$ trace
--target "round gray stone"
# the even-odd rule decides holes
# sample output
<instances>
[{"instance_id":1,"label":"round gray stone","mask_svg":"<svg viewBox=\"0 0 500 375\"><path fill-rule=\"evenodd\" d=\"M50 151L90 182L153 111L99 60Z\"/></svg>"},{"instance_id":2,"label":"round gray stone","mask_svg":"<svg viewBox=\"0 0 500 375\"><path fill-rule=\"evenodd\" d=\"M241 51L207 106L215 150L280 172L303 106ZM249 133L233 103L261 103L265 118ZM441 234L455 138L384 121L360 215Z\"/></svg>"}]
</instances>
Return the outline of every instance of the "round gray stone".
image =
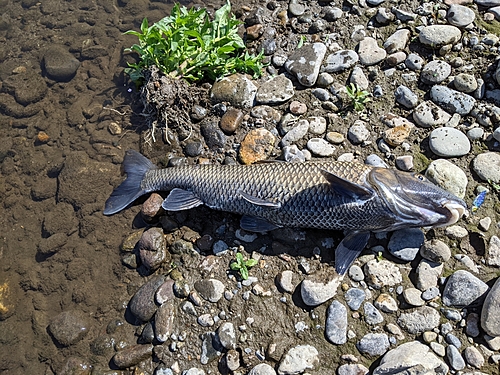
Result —
<instances>
[{"instance_id":1,"label":"round gray stone","mask_svg":"<svg viewBox=\"0 0 500 375\"><path fill-rule=\"evenodd\" d=\"M447 12L447 18L449 23L454 26L461 27L465 27L472 23L475 19L475 14L472 9L462 5L456 4L451 4Z\"/></svg>"},{"instance_id":2,"label":"round gray stone","mask_svg":"<svg viewBox=\"0 0 500 375\"><path fill-rule=\"evenodd\" d=\"M80 65L80 61L75 58L65 47L55 45L49 47L45 53L43 59L45 69L49 77L57 81L67 81L73 78Z\"/></svg>"},{"instance_id":3,"label":"round gray stone","mask_svg":"<svg viewBox=\"0 0 500 375\"><path fill-rule=\"evenodd\" d=\"M358 54L352 50L341 50L327 56L324 67L324 71L329 73L336 72L340 72L348 69L355 65L358 62L359 58Z\"/></svg>"},{"instance_id":4,"label":"round gray stone","mask_svg":"<svg viewBox=\"0 0 500 375\"><path fill-rule=\"evenodd\" d=\"M449 127L441 127L432 131L429 137L429 146L432 152L439 156L446 157L459 157L468 154L471 148L470 142L466 135L457 129Z\"/></svg>"},{"instance_id":5,"label":"round gray stone","mask_svg":"<svg viewBox=\"0 0 500 375\"><path fill-rule=\"evenodd\" d=\"M473 159L472 165L474 172L484 181L490 180L496 183L500 183L500 153L492 152L486 152L478 155Z\"/></svg>"},{"instance_id":6,"label":"round gray stone","mask_svg":"<svg viewBox=\"0 0 500 375\"><path fill-rule=\"evenodd\" d=\"M441 83L443 81L448 78L451 73L451 66L447 62L440 60L435 60L426 64L422 69L420 77L423 82L430 85Z\"/></svg>"},{"instance_id":7,"label":"round gray stone","mask_svg":"<svg viewBox=\"0 0 500 375\"><path fill-rule=\"evenodd\" d=\"M390 346L388 336L383 333L369 333L362 337L360 341L355 345L361 353L373 356L379 356L384 354L388 350Z\"/></svg>"},{"instance_id":8,"label":"round gray stone","mask_svg":"<svg viewBox=\"0 0 500 375\"><path fill-rule=\"evenodd\" d=\"M431 101L425 101L418 105L414 110L412 115L415 122L420 126L425 128L438 126L441 125L445 125L452 117L446 112Z\"/></svg>"},{"instance_id":9,"label":"round gray stone","mask_svg":"<svg viewBox=\"0 0 500 375\"><path fill-rule=\"evenodd\" d=\"M446 306L461 307L467 306L482 296L488 289L488 285L467 271L463 270L458 270L449 277L443 291L443 302Z\"/></svg>"},{"instance_id":10,"label":"round gray stone","mask_svg":"<svg viewBox=\"0 0 500 375\"><path fill-rule=\"evenodd\" d=\"M347 317L347 310L344 305L337 301L333 301L329 307L326 313L325 335L328 340L332 343L337 345L341 345L347 343L347 326L348 322Z\"/></svg>"},{"instance_id":11,"label":"round gray stone","mask_svg":"<svg viewBox=\"0 0 500 375\"><path fill-rule=\"evenodd\" d=\"M453 44L457 42L461 39L461 31L457 27L449 25L430 25L432 26L427 26L422 29L419 34L419 41L425 45L433 48L438 47L449 44Z\"/></svg>"},{"instance_id":12,"label":"round gray stone","mask_svg":"<svg viewBox=\"0 0 500 375\"><path fill-rule=\"evenodd\" d=\"M419 251L420 247L424 242L424 235L421 229L417 228L409 228L395 231L392 235L390 240L388 244L388 248L389 252L398 258L405 261L409 262L413 260Z\"/></svg>"}]
</instances>

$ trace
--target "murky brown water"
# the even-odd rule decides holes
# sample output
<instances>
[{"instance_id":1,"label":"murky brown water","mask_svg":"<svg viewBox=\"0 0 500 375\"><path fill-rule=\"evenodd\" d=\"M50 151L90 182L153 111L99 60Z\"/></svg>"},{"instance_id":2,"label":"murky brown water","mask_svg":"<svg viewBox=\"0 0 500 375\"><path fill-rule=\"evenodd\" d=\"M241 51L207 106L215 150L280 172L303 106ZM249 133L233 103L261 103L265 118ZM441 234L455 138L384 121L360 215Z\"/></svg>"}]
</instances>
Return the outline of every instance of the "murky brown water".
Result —
<instances>
[{"instance_id":1,"label":"murky brown water","mask_svg":"<svg viewBox=\"0 0 500 375\"><path fill-rule=\"evenodd\" d=\"M59 373L69 357L75 357L77 363L87 363L106 371L110 356L89 351L89 343L105 331L109 322L124 316L124 308L130 297L126 288L141 282L140 276L120 263L118 247L134 218L134 209L115 217L102 216L103 203L120 178L118 163L125 149L138 148L140 130L143 123L133 86L124 78L123 69L130 59L122 50L135 42L135 37L122 35L125 30L137 29L145 16L153 23L168 14L172 6L170 1L121 0L73 1L0 0L0 121L2 132L0 147L0 239L0 374L46 374ZM58 347L48 332L48 324L60 311L81 310L89 321L87 339L68 347ZM76 75L65 82L48 76L43 60L47 50L57 44L80 62ZM124 129L120 135L112 135L108 129L112 122ZM220 6L223 1L213 1L206 4L209 9Z\"/></svg>"}]
</instances>

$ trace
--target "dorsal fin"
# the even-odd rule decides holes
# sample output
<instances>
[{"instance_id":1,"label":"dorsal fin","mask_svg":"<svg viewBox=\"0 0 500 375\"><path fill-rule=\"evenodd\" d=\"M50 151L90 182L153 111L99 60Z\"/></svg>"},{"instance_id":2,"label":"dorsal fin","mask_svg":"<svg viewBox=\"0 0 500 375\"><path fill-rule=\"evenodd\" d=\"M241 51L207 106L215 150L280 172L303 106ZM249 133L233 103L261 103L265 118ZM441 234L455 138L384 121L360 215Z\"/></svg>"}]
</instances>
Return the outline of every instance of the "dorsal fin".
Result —
<instances>
[{"instance_id":1,"label":"dorsal fin","mask_svg":"<svg viewBox=\"0 0 500 375\"><path fill-rule=\"evenodd\" d=\"M326 170L321 169L322 174L327 180L330 184L332 189L338 194L350 197L354 199L358 198L369 199L373 194L373 192L366 188L362 186L351 181L347 180L332 173Z\"/></svg>"}]
</instances>

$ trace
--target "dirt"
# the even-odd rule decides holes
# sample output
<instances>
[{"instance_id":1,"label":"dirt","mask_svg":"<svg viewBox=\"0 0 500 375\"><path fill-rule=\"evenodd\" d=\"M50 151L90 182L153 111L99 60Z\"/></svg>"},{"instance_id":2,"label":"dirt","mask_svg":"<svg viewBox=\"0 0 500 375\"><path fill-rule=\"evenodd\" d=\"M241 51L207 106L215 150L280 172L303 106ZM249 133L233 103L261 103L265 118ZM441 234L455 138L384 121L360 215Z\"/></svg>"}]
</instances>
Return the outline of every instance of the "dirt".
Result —
<instances>
[{"instance_id":1,"label":"dirt","mask_svg":"<svg viewBox=\"0 0 500 375\"><path fill-rule=\"evenodd\" d=\"M88 374L117 374L111 359L117 347L135 344L143 326L132 320L125 309L131 297L148 278L124 264L120 244L133 231L146 225L138 218L139 204L109 218L102 215L103 206L111 191L122 181L119 167L126 149L139 149L159 165L166 165L170 157L184 157L183 150L188 134L193 133L193 139L200 140L200 124L188 121L193 103L211 109L206 85L189 91L180 82L176 90L180 113L166 113L171 120L168 136L152 143L148 130L162 105L144 109L144 97L122 71L134 57L122 51L135 42L135 37L122 34L125 30L138 29L145 16L153 23L170 13L172 2L132 0L61 1L0 0L3 15L0 20L0 120L3 136L0 145L0 201L4 209L0 221L0 374ZM326 307L306 308L296 293L288 297L295 304L283 303L274 281L276 274L288 268L302 275L304 270L330 272L333 258L328 244L342 238L340 233L287 230L259 237L243 249L247 255L257 250L261 255L259 265L251 271L265 290L272 291L272 297L224 300L216 308L206 303L199 311L214 314L224 310L235 325L248 324L247 318L255 318L242 345L264 353L276 363L292 345L305 342L315 346L324 355L317 374L329 374L337 368L341 351L357 353L354 347L340 349L325 341L322 327ZM200 207L171 217L173 224L170 242L182 238L191 242L204 235L223 240L231 246L237 245L238 217ZM216 258L207 251L200 254L174 254L171 261L190 286L204 276L227 281L232 253ZM177 360L183 369L199 365L200 336L207 331L186 314L179 314L178 331L188 331L186 342L174 353L165 346L158 346L154 355L169 364ZM48 331L49 324L61 311L76 310L84 313L91 323L83 340L67 347L61 346ZM75 76L67 82L57 82L48 77L43 67L43 53L54 44L62 45L82 63ZM234 158L233 148L253 125L250 118L229 141L223 153L204 148L203 159L221 163L226 155ZM293 50L300 39L296 32L301 26L297 23L294 28L279 28L278 44L284 53ZM419 155L423 169L431 155L418 130L410 138L413 155ZM477 262L484 253L484 239L478 234L473 241L462 245ZM329 129L344 133L359 115L346 111ZM369 117L377 118L390 109L398 113L393 103L376 103L370 107ZM498 217L498 199L490 196L484 206L485 216ZM256 6L258 1L233 1L233 10L239 15ZM346 29L337 31L345 48L355 47ZM257 357L241 352L243 369L258 363ZM467 171L473 155L452 161ZM296 99L312 104L314 98L307 92L298 91ZM372 146L354 151L360 160L376 149ZM366 19L350 16L345 25L366 24ZM384 92L393 92L384 79L373 78L372 84L383 84ZM203 5L212 10L220 6L222 1L204 1ZM325 111L318 106L312 108L308 115L325 115ZM150 361L143 364L145 373L150 373L156 363ZM477 233L477 217L472 217L467 225ZM301 321L311 328L300 332L294 325ZM466 200L472 201L474 184L469 184ZM372 134L379 134L381 124L373 123ZM172 271L170 263L156 273ZM348 79L346 73L336 78L343 83ZM111 134L110 128L121 128L120 134ZM238 281L233 276L230 282L236 290ZM216 372L218 365L215 360L209 368ZM185 162L195 164L197 158L187 158ZM373 68L374 76L382 74L379 68ZM415 9L414 4L407 3L407 9ZM339 148L339 154L351 150ZM363 358L365 366L374 366Z\"/></svg>"}]
</instances>

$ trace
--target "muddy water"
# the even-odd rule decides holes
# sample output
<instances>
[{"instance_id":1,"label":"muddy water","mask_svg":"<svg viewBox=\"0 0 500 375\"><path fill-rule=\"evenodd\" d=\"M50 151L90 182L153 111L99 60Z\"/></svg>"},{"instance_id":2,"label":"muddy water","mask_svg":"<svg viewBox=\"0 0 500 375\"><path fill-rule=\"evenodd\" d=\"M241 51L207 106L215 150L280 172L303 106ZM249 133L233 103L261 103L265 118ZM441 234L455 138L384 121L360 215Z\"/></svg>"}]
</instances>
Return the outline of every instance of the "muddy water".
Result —
<instances>
[{"instance_id":1,"label":"muddy water","mask_svg":"<svg viewBox=\"0 0 500 375\"><path fill-rule=\"evenodd\" d=\"M128 291L141 283L141 276L121 264L118 249L121 241L131 228L135 213L131 211L115 217L102 216L103 203L121 177L119 163L125 149L138 149L140 131L144 124L135 89L124 76L123 69L131 58L122 51L136 41L134 37L122 35L125 30L137 29L145 16L153 23L168 14L172 6L171 1L118 0L74 1L0 0L0 121L2 133L0 144L0 332L0 374L45 374L60 373L70 357L82 368L88 364L107 371L110 357L106 355L107 347L89 349L89 343L105 331L116 329L111 322L124 317L126 305L130 297ZM57 344L47 329L52 319L63 311L83 311L80 323L86 331L86 339L68 347ZM48 75L44 62L47 51L57 45L80 63L74 76L62 79ZM209 9L221 6L222 0L206 3ZM121 129L121 134L112 134L109 129Z\"/></svg>"}]
</instances>

